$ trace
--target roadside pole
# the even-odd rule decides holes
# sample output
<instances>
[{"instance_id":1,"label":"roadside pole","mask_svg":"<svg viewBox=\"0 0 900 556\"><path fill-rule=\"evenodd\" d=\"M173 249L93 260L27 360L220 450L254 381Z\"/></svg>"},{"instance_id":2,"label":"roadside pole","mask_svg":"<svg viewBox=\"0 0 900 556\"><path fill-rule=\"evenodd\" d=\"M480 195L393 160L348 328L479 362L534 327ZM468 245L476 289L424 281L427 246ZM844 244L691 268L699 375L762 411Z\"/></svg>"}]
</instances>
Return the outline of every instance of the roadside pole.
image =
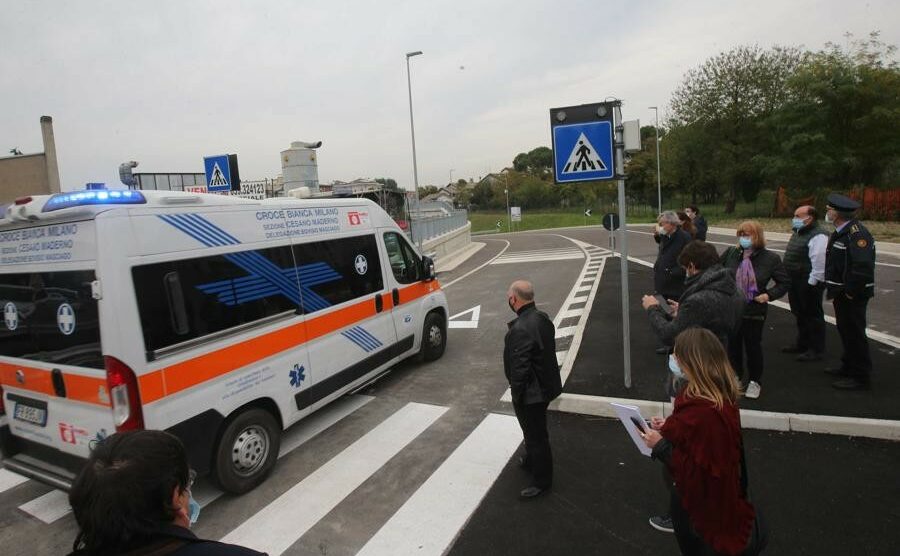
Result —
<instances>
[{"instance_id":1,"label":"roadside pole","mask_svg":"<svg viewBox=\"0 0 900 556\"><path fill-rule=\"evenodd\" d=\"M622 292L621 296L622 304L622 323L624 363L624 386L630 389L632 385L631 372L629 297L628 262L627 230L624 170L624 138L620 103L616 103L613 111L615 127L615 168L617 181L620 228L620 261Z\"/></svg>"}]
</instances>

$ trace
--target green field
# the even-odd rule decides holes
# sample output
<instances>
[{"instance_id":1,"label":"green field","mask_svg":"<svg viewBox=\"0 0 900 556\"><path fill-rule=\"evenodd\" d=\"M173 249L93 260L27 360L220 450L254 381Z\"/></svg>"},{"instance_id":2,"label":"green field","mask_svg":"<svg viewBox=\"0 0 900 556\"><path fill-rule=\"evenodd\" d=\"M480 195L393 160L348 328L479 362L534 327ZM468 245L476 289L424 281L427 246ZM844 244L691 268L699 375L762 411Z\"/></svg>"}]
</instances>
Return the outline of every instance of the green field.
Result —
<instances>
[{"instance_id":1,"label":"green field","mask_svg":"<svg viewBox=\"0 0 900 556\"><path fill-rule=\"evenodd\" d=\"M533 212L523 211L523 218L521 222L513 223L513 231L520 231L591 225L599 225L601 216L594 212L591 218L585 218L583 212L542 210ZM507 232L507 217L503 211L489 211L485 212L469 212L469 218L473 233L490 233ZM864 222L877 241L900 242L900 222ZM790 233L791 230L789 218L756 218L767 231ZM735 228L744 218L721 216L715 214L706 216L710 226L726 228ZM628 223L652 223L652 217L643 216L639 217L629 217ZM498 229L496 225L499 220L502 226Z\"/></svg>"},{"instance_id":2,"label":"green field","mask_svg":"<svg viewBox=\"0 0 900 556\"><path fill-rule=\"evenodd\" d=\"M543 211L530 213L524 211L522 221L513 223L513 231L520 231L589 225L599 225L601 215L594 214L589 218L585 218L582 212ZM502 222L499 231L506 232L508 224L506 214L501 212L469 212L469 219L472 224L472 232L498 232L497 221ZM647 217L640 219L636 219L628 222L651 222Z\"/></svg>"}]
</instances>

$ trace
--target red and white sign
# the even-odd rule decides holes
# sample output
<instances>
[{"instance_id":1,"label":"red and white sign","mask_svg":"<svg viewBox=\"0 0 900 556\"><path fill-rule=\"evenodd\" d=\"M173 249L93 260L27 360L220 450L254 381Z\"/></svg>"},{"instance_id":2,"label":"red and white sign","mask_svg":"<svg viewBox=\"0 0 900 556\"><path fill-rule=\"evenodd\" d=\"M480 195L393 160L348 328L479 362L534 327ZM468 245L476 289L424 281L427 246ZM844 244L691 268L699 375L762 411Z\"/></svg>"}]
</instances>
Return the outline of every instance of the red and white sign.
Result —
<instances>
[{"instance_id":1,"label":"red and white sign","mask_svg":"<svg viewBox=\"0 0 900 556\"><path fill-rule=\"evenodd\" d=\"M369 221L369 215L367 211L351 211L347 213L348 215L349 224L352 226L368 225Z\"/></svg>"},{"instance_id":2,"label":"red and white sign","mask_svg":"<svg viewBox=\"0 0 900 556\"><path fill-rule=\"evenodd\" d=\"M207 193L208 191L207 186L203 185L197 186L184 186L184 191L191 193Z\"/></svg>"},{"instance_id":3,"label":"red and white sign","mask_svg":"<svg viewBox=\"0 0 900 556\"><path fill-rule=\"evenodd\" d=\"M59 429L60 437L63 442L75 445L83 441L78 438L80 437L87 437L88 431L77 426L61 422L59 424Z\"/></svg>"}]
</instances>

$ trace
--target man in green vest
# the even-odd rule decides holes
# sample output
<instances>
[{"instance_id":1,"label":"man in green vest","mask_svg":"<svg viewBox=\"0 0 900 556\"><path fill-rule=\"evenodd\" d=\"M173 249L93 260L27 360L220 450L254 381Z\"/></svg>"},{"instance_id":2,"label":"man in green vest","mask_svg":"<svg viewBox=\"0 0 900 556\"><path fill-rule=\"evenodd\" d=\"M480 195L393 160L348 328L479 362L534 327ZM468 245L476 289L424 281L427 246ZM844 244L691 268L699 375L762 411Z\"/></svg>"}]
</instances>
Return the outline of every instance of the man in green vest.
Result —
<instances>
[{"instance_id":1,"label":"man in green vest","mask_svg":"<svg viewBox=\"0 0 900 556\"><path fill-rule=\"evenodd\" d=\"M823 306L823 296L825 289L825 281L824 277L828 234L818 223L816 208L806 205L796 208L792 221L793 232L785 251L783 263L791 278L791 286L788 293L791 311L794 315L797 323L798 332L795 344L783 348L782 352L799 354L795 360L803 362L822 360L825 340L825 324Z\"/></svg>"}]
</instances>

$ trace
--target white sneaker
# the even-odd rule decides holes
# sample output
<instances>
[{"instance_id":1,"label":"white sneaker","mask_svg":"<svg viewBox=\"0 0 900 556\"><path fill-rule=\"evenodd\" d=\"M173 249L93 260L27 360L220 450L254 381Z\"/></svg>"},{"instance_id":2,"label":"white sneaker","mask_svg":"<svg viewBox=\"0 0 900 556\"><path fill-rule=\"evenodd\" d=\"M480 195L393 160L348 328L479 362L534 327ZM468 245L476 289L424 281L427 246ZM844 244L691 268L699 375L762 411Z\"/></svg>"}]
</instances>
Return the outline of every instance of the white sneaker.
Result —
<instances>
[{"instance_id":1,"label":"white sneaker","mask_svg":"<svg viewBox=\"0 0 900 556\"><path fill-rule=\"evenodd\" d=\"M761 391L761 385L754 381L750 381L746 389L745 397L751 399L755 399L759 398Z\"/></svg>"}]
</instances>

